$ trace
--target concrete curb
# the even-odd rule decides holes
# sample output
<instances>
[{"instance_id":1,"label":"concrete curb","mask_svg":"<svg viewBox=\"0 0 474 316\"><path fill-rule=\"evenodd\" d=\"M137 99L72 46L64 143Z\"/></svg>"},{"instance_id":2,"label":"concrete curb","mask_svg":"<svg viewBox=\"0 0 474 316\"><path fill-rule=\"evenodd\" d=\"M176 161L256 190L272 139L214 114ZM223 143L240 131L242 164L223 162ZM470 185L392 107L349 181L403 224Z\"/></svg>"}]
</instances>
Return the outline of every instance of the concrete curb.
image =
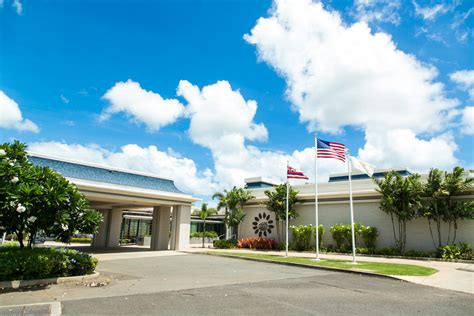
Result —
<instances>
[{"instance_id":1,"label":"concrete curb","mask_svg":"<svg viewBox=\"0 0 474 316\"><path fill-rule=\"evenodd\" d=\"M265 259L253 258L237 256L230 255L220 254L209 252L205 253L191 253L194 254L200 254L211 255L230 258L241 259L250 261L277 264L289 266L293 266L312 269L326 270L328 271L348 273L353 274L366 275L374 277L390 279L405 282L412 283L408 281L394 276L375 273L373 272L350 270L343 269L331 267L320 266L316 266L298 263L294 263L277 261Z\"/></svg>"},{"instance_id":2,"label":"concrete curb","mask_svg":"<svg viewBox=\"0 0 474 316\"><path fill-rule=\"evenodd\" d=\"M48 278L44 279L28 280L24 280L4 281L0 282L0 289L17 289L23 287L43 285L58 284L73 282L81 282L94 279L100 276L100 272L94 272L93 274L87 275L66 277Z\"/></svg>"}]
</instances>

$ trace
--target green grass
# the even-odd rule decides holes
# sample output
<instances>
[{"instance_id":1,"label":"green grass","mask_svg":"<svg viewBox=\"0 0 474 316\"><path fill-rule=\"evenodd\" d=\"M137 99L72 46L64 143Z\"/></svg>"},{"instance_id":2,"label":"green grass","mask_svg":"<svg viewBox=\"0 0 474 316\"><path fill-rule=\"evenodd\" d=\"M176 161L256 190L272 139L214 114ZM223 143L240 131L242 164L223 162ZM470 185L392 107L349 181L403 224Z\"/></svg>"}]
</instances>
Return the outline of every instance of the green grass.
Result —
<instances>
[{"instance_id":1,"label":"green grass","mask_svg":"<svg viewBox=\"0 0 474 316\"><path fill-rule=\"evenodd\" d=\"M323 259L316 261L311 258L295 257L285 257L274 255L247 253L229 252L213 252L209 254L216 254L235 257L241 257L258 259L262 259L280 262L294 263L315 266L320 266L336 268L347 270L357 271L358 270L387 275L414 276L429 276L439 271L437 269L414 265L406 264L384 263L374 262L358 261L356 265L352 264L352 261L345 260Z\"/></svg>"}]
</instances>

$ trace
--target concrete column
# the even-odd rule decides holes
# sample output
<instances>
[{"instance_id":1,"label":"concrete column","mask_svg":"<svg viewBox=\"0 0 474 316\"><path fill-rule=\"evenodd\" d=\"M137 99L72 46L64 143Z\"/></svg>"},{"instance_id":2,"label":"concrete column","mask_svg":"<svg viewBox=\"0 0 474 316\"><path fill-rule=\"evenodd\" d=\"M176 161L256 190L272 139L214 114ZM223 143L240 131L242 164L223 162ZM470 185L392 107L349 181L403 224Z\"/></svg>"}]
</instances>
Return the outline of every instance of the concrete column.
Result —
<instances>
[{"instance_id":1,"label":"concrete column","mask_svg":"<svg viewBox=\"0 0 474 316\"><path fill-rule=\"evenodd\" d=\"M110 217L110 209L105 209L107 210L97 210L102 214L103 218L103 222L101 223L100 223L98 232L94 235L92 243L92 247L97 248L105 248L107 244L107 240L109 227Z\"/></svg>"},{"instance_id":2,"label":"concrete column","mask_svg":"<svg viewBox=\"0 0 474 316\"><path fill-rule=\"evenodd\" d=\"M174 211L176 208L176 214L172 220L176 219L175 233L175 237L174 250L184 250L189 247L190 231L191 205L181 205L173 207Z\"/></svg>"},{"instance_id":3,"label":"concrete column","mask_svg":"<svg viewBox=\"0 0 474 316\"><path fill-rule=\"evenodd\" d=\"M107 243L107 247L110 248L115 248L120 246L120 242L122 222L122 217L123 209L112 208L110 212L109 231Z\"/></svg>"},{"instance_id":4,"label":"concrete column","mask_svg":"<svg viewBox=\"0 0 474 316\"><path fill-rule=\"evenodd\" d=\"M157 207L154 207L153 212L152 232L151 241L151 250L168 250L169 239L170 227L170 223L171 207L167 206L161 206Z\"/></svg>"},{"instance_id":5,"label":"concrete column","mask_svg":"<svg viewBox=\"0 0 474 316\"><path fill-rule=\"evenodd\" d=\"M175 250L176 236L176 221L177 207L173 205L172 210L171 228L170 239L170 250Z\"/></svg>"}]
</instances>

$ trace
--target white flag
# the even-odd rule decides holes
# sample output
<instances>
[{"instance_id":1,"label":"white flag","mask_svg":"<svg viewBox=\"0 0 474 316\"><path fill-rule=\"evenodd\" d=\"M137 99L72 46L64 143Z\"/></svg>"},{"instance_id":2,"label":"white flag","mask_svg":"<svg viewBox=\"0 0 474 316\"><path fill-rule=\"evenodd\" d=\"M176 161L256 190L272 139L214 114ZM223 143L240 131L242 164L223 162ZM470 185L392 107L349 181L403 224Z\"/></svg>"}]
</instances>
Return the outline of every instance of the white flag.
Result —
<instances>
[{"instance_id":1,"label":"white flag","mask_svg":"<svg viewBox=\"0 0 474 316\"><path fill-rule=\"evenodd\" d=\"M375 166L360 160L354 157L350 156L350 160L353 167L354 168L372 177L372 176L374 172Z\"/></svg>"}]
</instances>

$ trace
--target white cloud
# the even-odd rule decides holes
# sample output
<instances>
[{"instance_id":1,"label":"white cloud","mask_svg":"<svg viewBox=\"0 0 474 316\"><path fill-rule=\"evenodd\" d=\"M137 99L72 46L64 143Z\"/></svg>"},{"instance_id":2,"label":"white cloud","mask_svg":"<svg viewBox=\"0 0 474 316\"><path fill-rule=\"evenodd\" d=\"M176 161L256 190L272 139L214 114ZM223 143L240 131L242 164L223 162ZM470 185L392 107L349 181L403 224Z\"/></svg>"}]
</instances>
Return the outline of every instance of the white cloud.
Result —
<instances>
[{"instance_id":1,"label":"white cloud","mask_svg":"<svg viewBox=\"0 0 474 316\"><path fill-rule=\"evenodd\" d=\"M141 88L140 84L131 80L124 82L118 82L104 94L103 98L109 101L110 105L104 110L100 116L100 122L109 119L112 114L123 112L133 121L138 122L143 122L150 131L157 131L164 126L173 123L183 114L184 108L182 104L177 99L164 99L157 93L145 90Z\"/></svg>"},{"instance_id":2,"label":"white cloud","mask_svg":"<svg viewBox=\"0 0 474 316\"><path fill-rule=\"evenodd\" d=\"M459 85L459 87L463 90L467 91L469 94L470 98L474 100L474 70L461 70L450 74L450 79Z\"/></svg>"},{"instance_id":3,"label":"white cloud","mask_svg":"<svg viewBox=\"0 0 474 316\"><path fill-rule=\"evenodd\" d=\"M461 132L467 135L474 135L474 106L467 106L462 110Z\"/></svg>"},{"instance_id":4,"label":"white cloud","mask_svg":"<svg viewBox=\"0 0 474 316\"><path fill-rule=\"evenodd\" d=\"M18 105L15 101L7 96L4 92L0 90L0 128L7 128L16 129L20 131L30 131L36 133L40 132L38 126L33 122L27 119L23 119L22 114Z\"/></svg>"},{"instance_id":5,"label":"white cloud","mask_svg":"<svg viewBox=\"0 0 474 316\"><path fill-rule=\"evenodd\" d=\"M419 5L416 1L412 1L413 4L415 8L415 13L420 16L425 20L431 21L435 19L436 19L437 16L444 14L450 11L454 8L454 4L452 5L447 5L443 3L439 3L433 6L425 6L423 7Z\"/></svg>"},{"instance_id":6,"label":"white cloud","mask_svg":"<svg viewBox=\"0 0 474 316\"><path fill-rule=\"evenodd\" d=\"M21 15L22 13L23 7L21 2L19 1L21 0L13 0L13 1L12 5L18 15Z\"/></svg>"},{"instance_id":7,"label":"white cloud","mask_svg":"<svg viewBox=\"0 0 474 316\"><path fill-rule=\"evenodd\" d=\"M237 137L250 140L266 140L268 135L264 125L252 122L257 109L257 103L253 100L246 101L242 96L239 91L234 91L227 81L218 81L217 83L203 87L201 90L196 86L185 80L181 80L177 90L178 95L184 97L188 103L187 109L187 113L191 118L190 128L189 130L191 138L198 144L211 148L220 147L215 142L228 137Z\"/></svg>"},{"instance_id":8,"label":"white cloud","mask_svg":"<svg viewBox=\"0 0 474 316\"><path fill-rule=\"evenodd\" d=\"M397 25L399 24L401 19L398 11L400 8L401 4L399 0L354 0L354 6L355 10L354 15L361 21L368 22L380 22L391 23Z\"/></svg>"},{"instance_id":9,"label":"white cloud","mask_svg":"<svg viewBox=\"0 0 474 316\"><path fill-rule=\"evenodd\" d=\"M68 144L60 142L36 142L29 145L29 150L34 152L86 162L95 163L103 165L149 173L174 180L178 188L185 192L200 195L211 195L217 189L217 185L212 182L213 173L208 169L199 172L194 161L188 158L182 157L169 148L167 151L161 151L155 146L142 147L135 144L129 144L121 147L119 151L110 151L97 145Z\"/></svg>"},{"instance_id":10,"label":"white cloud","mask_svg":"<svg viewBox=\"0 0 474 316\"><path fill-rule=\"evenodd\" d=\"M61 101L65 104L69 104L70 102L71 101L62 94L60 96Z\"/></svg>"},{"instance_id":11,"label":"white cloud","mask_svg":"<svg viewBox=\"0 0 474 316\"><path fill-rule=\"evenodd\" d=\"M339 14L325 9L322 3L314 3L309 0L290 1L286 0L276 0L269 17L259 19L250 34L243 36L247 41L257 47L259 58L272 66L287 81L287 95L300 115L300 121L308 123L308 129L334 133L342 132L345 126L361 127L366 133L365 153L370 148L381 153L390 152L392 144L377 139L393 139L393 135L400 135L414 144L423 144L423 150L435 151L435 147L440 146L448 150L448 157L441 162L433 155L428 160L412 161L407 158L420 154L421 147L412 145L414 152L394 151L393 155L386 155L385 164L398 165L401 160L409 167L420 169L455 163L454 154L456 147L452 140L442 136L420 139L418 135L433 135L444 132L448 123L448 112L458 105L458 101L446 98L443 85L434 81L438 73L436 68L422 63L413 56L399 50L388 34L380 32L374 33L364 21L349 26L343 23ZM378 165L374 157L368 161ZM366 158L375 156L366 154Z\"/></svg>"}]
</instances>

